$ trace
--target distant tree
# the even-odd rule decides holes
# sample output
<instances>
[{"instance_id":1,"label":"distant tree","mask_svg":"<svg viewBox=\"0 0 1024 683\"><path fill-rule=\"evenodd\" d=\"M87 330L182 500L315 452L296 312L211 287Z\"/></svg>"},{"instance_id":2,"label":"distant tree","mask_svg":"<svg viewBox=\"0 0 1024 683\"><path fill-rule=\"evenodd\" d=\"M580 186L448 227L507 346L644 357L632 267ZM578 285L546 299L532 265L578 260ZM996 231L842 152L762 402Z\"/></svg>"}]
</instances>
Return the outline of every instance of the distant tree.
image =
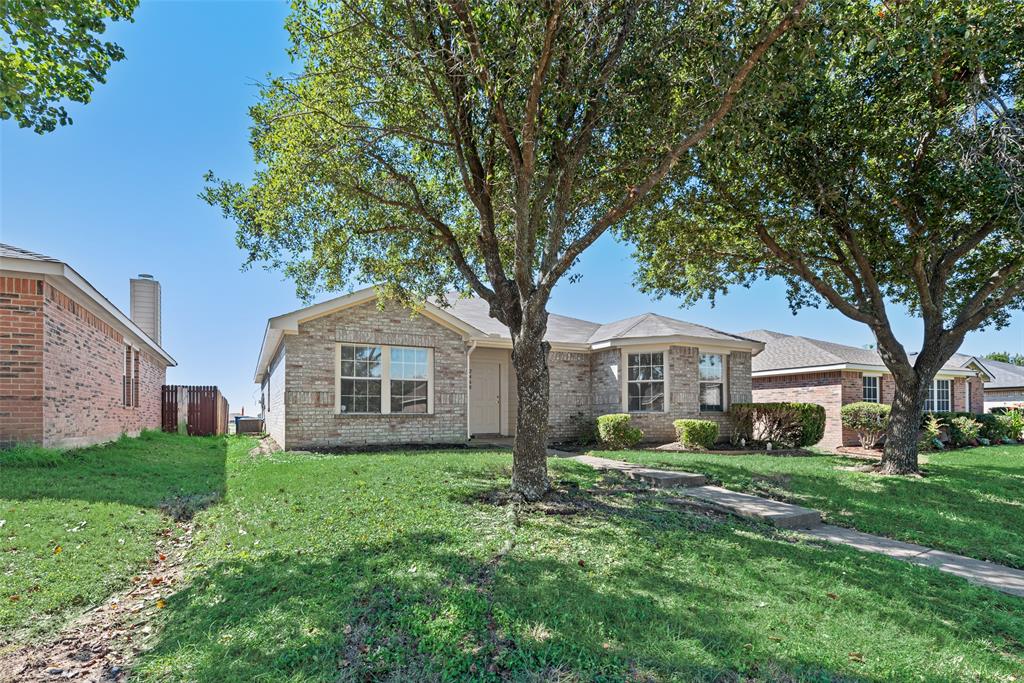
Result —
<instances>
[{"instance_id":1,"label":"distant tree","mask_svg":"<svg viewBox=\"0 0 1024 683\"><path fill-rule=\"evenodd\" d=\"M15 119L20 127L31 127L38 133L52 132L58 125L69 125L73 121L60 102L66 100L88 104L96 82L103 83L110 64L125 58L122 48L111 42L103 42L98 38L105 32L108 21L130 20L139 0L6 0L0 3L0 119Z\"/></svg>"},{"instance_id":2,"label":"distant tree","mask_svg":"<svg viewBox=\"0 0 1024 683\"><path fill-rule=\"evenodd\" d=\"M984 359L998 361L1012 364L1020 366L1024 366L1024 355L1011 353L1006 351L1001 351L999 352L991 352L981 357Z\"/></svg>"},{"instance_id":3,"label":"distant tree","mask_svg":"<svg viewBox=\"0 0 1024 683\"><path fill-rule=\"evenodd\" d=\"M796 21L808 0L783 5L761 0L739 3L650 2L645 0L545 1L310 0L297 2L289 22L293 57L303 65L300 74L274 79L252 111L252 142L259 168L251 184L210 180L204 197L238 224L237 240L250 260L284 268L304 296L319 288L338 289L355 279L380 283L384 294L414 304L454 288L475 293L489 304L490 315L509 327L519 396L511 488L529 500L547 492L546 450L549 396L548 345L544 340L551 292L591 244L643 203L674 201L661 183L674 168L689 165L689 150L706 138L736 104L755 67ZM770 91L767 78L751 99Z\"/></svg>"},{"instance_id":4,"label":"distant tree","mask_svg":"<svg viewBox=\"0 0 1024 683\"><path fill-rule=\"evenodd\" d=\"M696 298L776 275L787 280L792 309L824 303L873 330L880 355L897 382L881 468L888 473L909 473L917 471L917 438L922 409L935 375L973 329L1007 324L1008 312L1024 305L1024 191L1024 139L1019 105L1024 95L1024 13L1019 2L1007 0L936 0L928 3L857 0L843 3L800 37L816 45L814 56L793 65L773 107L759 108L744 122L742 109L699 151L693 173L675 176L674 189L681 196L674 206L656 207L646 218L652 228L639 225L628 233L636 244L645 288ZM913 362L891 327L890 306L907 306L923 322L923 345ZM750 120L761 124L753 135Z\"/></svg>"}]
</instances>

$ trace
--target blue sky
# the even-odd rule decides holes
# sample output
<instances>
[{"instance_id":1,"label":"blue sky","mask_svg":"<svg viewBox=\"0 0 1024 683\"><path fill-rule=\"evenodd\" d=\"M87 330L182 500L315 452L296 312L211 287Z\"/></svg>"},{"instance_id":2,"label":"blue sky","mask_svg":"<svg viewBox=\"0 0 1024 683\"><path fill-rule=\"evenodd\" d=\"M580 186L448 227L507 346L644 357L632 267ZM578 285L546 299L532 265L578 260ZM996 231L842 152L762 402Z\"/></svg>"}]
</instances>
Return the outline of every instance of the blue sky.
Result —
<instances>
[{"instance_id":1,"label":"blue sky","mask_svg":"<svg viewBox=\"0 0 1024 683\"><path fill-rule=\"evenodd\" d=\"M89 105L70 107L75 124L42 137L6 122L0 125L0 240L66 260L123 310L128 310L128 279L140 272L152 273L162 282L164 346L180 363L168 372L168 383L219 384L235 411L242 404L253 413L257 391L251 380L266 319L300 306L292 285L275 272L239 269L244 257L234 244L233 228L213 209L197 199L206 169L226 178L246 179L252 171L247 111L257 95L255 81L290 68L284 24L288 3L231 1L189 2L143 0L133 24L115 25L109 35L126 49L127 60L115 65ZM735 332L761 327L859 345L873 342L869 329L825 308L790 314L781 283L764 283L729 294L714 309L703 303L682 311L672 299L653 301L632 287L634 269L629 249L606 236L585 254L579 266L581 281L559 285L550 308L555 312L604 322L650 310ZM963 350L978 354L993 350L1024 352L1024 316L1017 314L1010 329L971 334ZM913 350L920 341L919 325L905 316L896 317L897 334Z\"/></svg>"}]
</instances>

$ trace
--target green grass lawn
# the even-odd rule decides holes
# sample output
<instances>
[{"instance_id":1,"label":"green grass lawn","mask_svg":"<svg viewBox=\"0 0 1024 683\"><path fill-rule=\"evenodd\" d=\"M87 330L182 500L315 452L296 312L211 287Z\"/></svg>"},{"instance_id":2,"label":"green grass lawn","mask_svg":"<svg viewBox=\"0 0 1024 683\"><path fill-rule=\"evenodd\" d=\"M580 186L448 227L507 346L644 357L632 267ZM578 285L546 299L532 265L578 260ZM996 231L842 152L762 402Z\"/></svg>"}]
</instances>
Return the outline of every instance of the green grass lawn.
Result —
<instances>
[{"instance_id":1,"label":"green grass lawn","mask_svg":"<svg viewBox=\"0 0 1024 683\"><path fill-rule=\"evenodd\" d=\"M804 457L781 457L757 455L700 454L644 451L614 452L601 455L649 465L708 474L729 488L796 503L823 511L832 523L1024 569L1024 446L978 448L924 455L924 478L888 477L839 469L865 464L856 460L832 456Z\"/></svg>"},{"instance_id":2,"label":"green grass lawn","mask_svg":"<svg viewBox=\"0 0 1024 683\"><path fill-rule=\"evenodd\" d=\"M148 431L137 439L122 439L112 444L62 453L31 447L0 452L0 648L54 629L60 622L97 604L128 581L152 557L157 533L174 526L158 508L162 505L176 509L192 500L217 499L224 491L226 441L222 438L185 439Z\"/></svg>"},{"instance_id":3,"label":"green grass lawn","mask_svg":"<svg viewBox=\"0 0 1024 683\"><path fill-rule=\"evenodd\" d=\"M246 439L229 439L223 464L223 500L196 514L197 528L186 580L158 614L157 634L134 666L133 679L145 681L213 681L514 680L518 681L863 680L1011 680L1024 669L1024 602L931 570L839 547L797 541L796 537L730 519L696 515L668 505L664 496L566 460L550 461L561 492L553 502L519 510L489 501L508 486L510 455L504 452L466 451L327 456L288 453L250 458ZM71 480L59 471L82 466L71 461L52 468L19 468L16 475ZM68 506L79 499L39 489L33 499ZM7 490L2 499L3 510L24 505ZM153 513L152 503L133 506L139 519ZM179 439L182 453L205 440ZM24 513L17 524L36 523Z\"/></svg>"}]
</instances>

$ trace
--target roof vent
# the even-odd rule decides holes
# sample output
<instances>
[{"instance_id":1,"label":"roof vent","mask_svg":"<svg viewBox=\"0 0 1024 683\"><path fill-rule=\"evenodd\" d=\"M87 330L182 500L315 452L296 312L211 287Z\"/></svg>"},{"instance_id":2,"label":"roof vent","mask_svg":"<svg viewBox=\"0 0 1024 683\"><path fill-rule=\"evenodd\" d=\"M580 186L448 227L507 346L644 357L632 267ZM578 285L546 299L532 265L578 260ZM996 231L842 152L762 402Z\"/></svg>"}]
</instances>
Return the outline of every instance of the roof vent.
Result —
<instances>
[{"instance_id":1,"label":"roof vent","mask_svg":"<svg viewBox=\"0 0 1024 683\"><path fill-rule=\"evenodd\" d=\"M140 273L137 278L144 279L153 280L154 278L153 274Z\"/></svg>"}]
</instances>

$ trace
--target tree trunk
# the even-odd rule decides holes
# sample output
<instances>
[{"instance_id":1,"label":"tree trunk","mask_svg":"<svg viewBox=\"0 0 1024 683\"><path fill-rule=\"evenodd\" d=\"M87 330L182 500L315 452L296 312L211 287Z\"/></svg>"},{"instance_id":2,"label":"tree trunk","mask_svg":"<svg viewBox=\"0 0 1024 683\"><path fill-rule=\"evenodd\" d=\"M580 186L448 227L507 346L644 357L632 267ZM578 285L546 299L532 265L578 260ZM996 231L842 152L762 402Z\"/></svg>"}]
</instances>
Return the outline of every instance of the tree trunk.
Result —
<instances>
[{"instance_id":1,"label":"tree trunk","mask_svg":"<svg viewBox=\"0 0 1024 683\"><path fill-rule=\"evenodd\" d=\"M896 381L894 400L892 404L881 464L881 472L888 474L910 474L918 472L918 440L923 409L928 385L915 373L914 380Z\"/></svg>"},{"instance_id":2,"label":"tree trunk","mask_svg":"<svg viewBox=\"0 0 1024 683\"><path fill-rule=\"evenodd\" d=\"M513 343L512 358L517 380L518 411L516 432L513 449L512 491L521 495L527 500L533 501L541 499L549 489L550 484L546 468L549 407L549 371L547 359L549 344L542 339L547 324L533 322L529 329L525 320L519 334L513 333Z\"/></svg>"}]
</instances>

